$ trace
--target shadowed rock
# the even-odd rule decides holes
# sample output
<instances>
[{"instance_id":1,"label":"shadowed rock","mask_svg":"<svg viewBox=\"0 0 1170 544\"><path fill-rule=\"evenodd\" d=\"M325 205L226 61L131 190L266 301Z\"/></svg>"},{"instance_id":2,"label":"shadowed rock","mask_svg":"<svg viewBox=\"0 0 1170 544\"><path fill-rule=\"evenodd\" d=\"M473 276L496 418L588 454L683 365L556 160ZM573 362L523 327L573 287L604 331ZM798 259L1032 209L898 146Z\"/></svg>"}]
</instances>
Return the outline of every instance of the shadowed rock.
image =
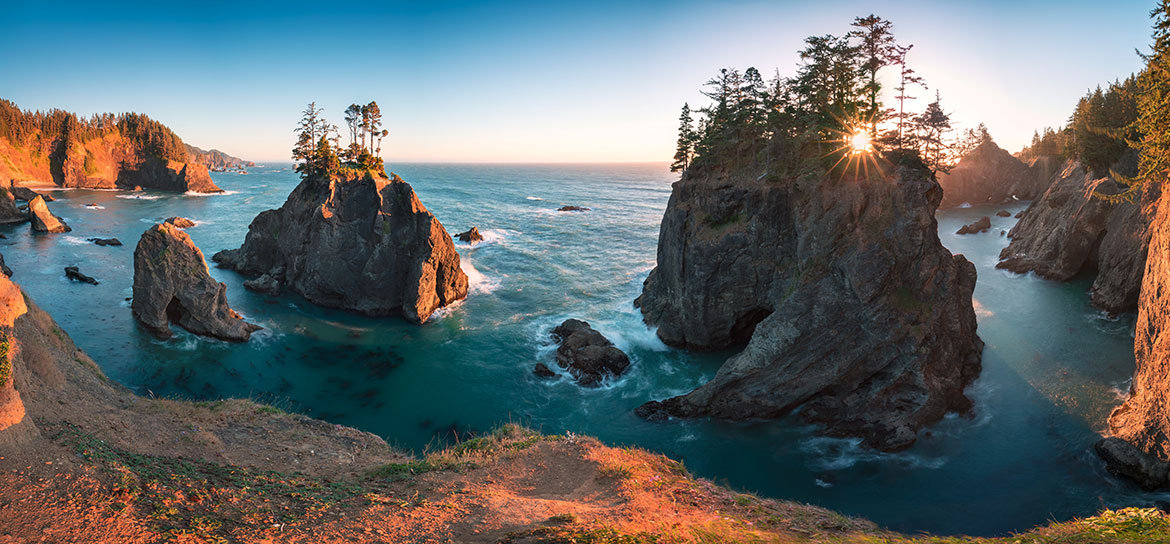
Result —
<instances>
[{"instance_id":1,"label":"shadowed rock","mask_svg":"<svg viewBox=\"0 0 1170 544\"><path fill-rule=\"evenodd\" d=\"M1025 164L989 139L964 156L949 173L939 174L939 182L943 189L943 197L939 208L951 208L965 203L976 204L996 204L1018 200L1030 200L1043 193L1052 178L1051 158L1043 157L1036 159L1031 166Z\"/></svg>"},{"instance_id":2,"label":"shadowed rock","mask_svg":"<svg viewBox=\"0 0 1170 544\"><path fill-rule=\"evenodd\" d=\"M143 326L160 338L171 337L170 324L174 323L195 334L233 341L247 341L252 332L261 328L246 322L228 306L225 286L211 278L202 252L192 242L186 233L170 224L157 224L144 232L134 252L134 272L132 310L135 317Z\"/></svg>"},{"instance_id":3,"label":"shadowed rock","mask_svg":"<svg viewBox=\"0 0 1170 544\"><path fill-rule=\"evenodd\" d=\"M28 208L29 212L29 217L34 231L55 233L68 232L73 230L55 215L51 213L44 201L39 195L29 202Z\"/></svg>"},{"instance_id":4,"label":"shadowed rock","mask_svg":"<svg viewBox=\"0 0 1170 544\"><path fill-rule=\"evenodd\" d=\"M74 281L96 285L99 283L96 279L80 272L78 266L69 266L64 269L65 276L69 279Z\"/></svg>"},{"instance_id":5,"label":"shadowed rock","mask_svg":"<svg viewBox=\"0 0 1170 544\"><path fill-rule=\"evenodd\" d=\"M484 239L477 227L473 226L468 231L457 234L457 238L461 241L467 243L474 244Z\"/></svg>"},{"instance_id":6,"label":"shadowed rock","mask_svg":"<svg viewBox=\"0 0 1170 544\"><path fill-rule=\"evenodd\" d=\"M1170 463L1147 454L1128 442L1116 437L1108 437L1097 442L1094 446L1095 451L1105 462L1110 471L1116 474L1133 480L1146 490L1153 490L1167 486L1167 475L1170 470Z\"/></svg>"},{"instance_id":7,"label":"shadowed rock","mask_svg":"<svg viewBox=\"0 0 1170 544\"><path fill-rule=\"evenodd\" d=\"M0 270L5 276L10 277L13 275L13 271L5 264L3 255L0 255Z\"/></svg>"},{"instance_id":8,"label":"shadowed rock","mask_svg":"<svg viewBox=\"0 0 1170 544\"><path fill-rule=\"evenodd\" d=\"M20 210L16 204L13 194L9 191L0 188L0 224L8 224L19 223L30 220L28 214Z\"/></svg>"},{"instance_id":9,"label":"shadowed rock","mask_svg":"<svg viewBox=\"0 0 1170 544\"><path fill-rule=\"evenodd\" d=\"M223 267L256 276L268 275L284 287L321 306L346 309L373 316L398 314L415 323L425 322L435 310L466 297L469 279L460 268L459 256L447 231L418 199L410 185L395 175L387 179L382 172L347 170L329 177L308 176L295 188L281 208L262 212L253 220L243 245L238 249L221 251L212 258Z\"/></svg>"},{"instance_id":10,"label":"shadowed rock","mask_svg":"<svg viewBox=\"0 0 1170 544\"><path fill-rule=\"evenodd\" d=\"M990 218L986 216L979 218L978 220L967 225L962 226L956 233L961 235L968 234L973 234L985 232L990 229L991 225Z\"/></svg>"},{"instance_id":11,"label":"shadowed rock","mask_svg":"<svg viewBox=\"0 0 1170 544\"><path fill-rule=\"evenodd\" d=\"M16 200L31 201L39 196L48 203L56 200L51 195L39 193L29 188L16 185L14 181L10 181L8 189Z\"/></svg>"},{"instance_id":12,"label":"shadowed rock","mask_svg":"<svg viewBox=\"0 0 1170 544\"><path fill-rule=\"evenodd\" d=\"M116 238L110 238L106 239L100 238L90 238L86 240L100 246L123 246L122 242Z\"/></svg>"},{"instance_id":13,"label":"shadowed rock","mask_svg":"<svg viewBox=\"0 0 1170 544\"><path fill-rule=\"evenodd\" d=\"M757 171L730 171L710 167L689 171L676 183L661 225L656 269L652 270L636 303L664 343L703 351L748 344L721 367L712 380L690 393L641 406L636 413L650 419L709 417L737 420L781 417L798 408L803 419L824 425L829 434L862 437L867 445L885 450L899 450L915 442L918 430L952 412L968 412L973 405L962 391L979 374L982 348L971 299L976 277L975 267L962 256L953 255L939 242L935 212L943 192L927 170L903 167L893 168L887 178L766 179Z\"/></svg>"},{"instance_id":14,"label":"shadowed rock","mask_svg":"<svg viewBox=\"0 0 1170 544\"><path fill-rule=\"evenodd\" d=\"M572 374L580 386L598 386L605 377L620 375L630 364L629 357L610 341L584 321L569 318L552 331L552 336L559 344L556 354L557 364ZM549 377L555 374L545 365L539 362L533 372L540 376Z\"/></svg>"}]
</instances>

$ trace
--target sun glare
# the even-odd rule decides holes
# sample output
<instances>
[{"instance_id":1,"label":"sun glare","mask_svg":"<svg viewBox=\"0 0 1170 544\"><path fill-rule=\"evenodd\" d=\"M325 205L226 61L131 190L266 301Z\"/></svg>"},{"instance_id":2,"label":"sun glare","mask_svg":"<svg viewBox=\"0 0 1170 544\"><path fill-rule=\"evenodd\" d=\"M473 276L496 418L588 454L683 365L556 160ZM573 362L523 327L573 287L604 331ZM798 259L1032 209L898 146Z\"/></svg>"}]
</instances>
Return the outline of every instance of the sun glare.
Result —
<instances>
[{"instance_id":1,"label":"sun glare","mask_svg":"<svg viewBox=\"0 0 1170 544\"><path fill-rule=\"evenodd\" d=\"M873 148L871 138L868 132L862 130L854 133L849 136L849 146L850 144L852 154L856 154L869 153L873 152Z\"/></svg>"}]
</instances>

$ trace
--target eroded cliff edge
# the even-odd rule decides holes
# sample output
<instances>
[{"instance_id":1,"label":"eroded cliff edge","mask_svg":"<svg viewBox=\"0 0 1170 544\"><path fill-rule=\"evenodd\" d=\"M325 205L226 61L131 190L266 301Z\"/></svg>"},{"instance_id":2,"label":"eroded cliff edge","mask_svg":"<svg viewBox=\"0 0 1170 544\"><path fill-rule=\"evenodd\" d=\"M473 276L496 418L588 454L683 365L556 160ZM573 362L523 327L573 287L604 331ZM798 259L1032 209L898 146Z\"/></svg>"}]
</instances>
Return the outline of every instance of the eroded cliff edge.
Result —
<instances>
[{"instance_id":1,"label":"eroded cliff edge","mask_svg":"<svg viewBox=\"0 0 1170 544\"><path fill-rule=\"evenodd\" d=\"M968 412L972 404L962 391L980 373L982 349L971 298L976 278L975 267L960 255L952 255L939 241L934 214L942 197L941 188L926 169L898 166L889 177L865 179L806 178L798 180L776 180L713 169L689 170L674 187L660 230L657 265L645 282L642 295L635 302L664 343L692 349L719 349L747 342L747 347L721 367L713 380L690 393L639 407L639 414L649 418L710 416L736 420L780 417L799 407L802 418L824 425L830 434L863 437L870 446L885 450L903 449L914 442L919 429L951 412Z\"/></svg>"},{"instance_id":2,"label":"eroded cliff edge","mask_svg":"<svg viewBox=\"0 0 1170 544\"><path fill-rule=\"evenodd\" d=\"M372 170L342 169L338 173L309 175L295 188L281 208L260 213L252 222L243 245L237 249L220 251L212 259L224 267L260 277L264 290L271 292L286 288L319 305L350 310L373 316L399 314L416 323L425 322L436 310L466 297L469 280L463 271L451 237L437 219L420 202L410 185L394 174L390 176Z\"/></svg>"}]
</instances>

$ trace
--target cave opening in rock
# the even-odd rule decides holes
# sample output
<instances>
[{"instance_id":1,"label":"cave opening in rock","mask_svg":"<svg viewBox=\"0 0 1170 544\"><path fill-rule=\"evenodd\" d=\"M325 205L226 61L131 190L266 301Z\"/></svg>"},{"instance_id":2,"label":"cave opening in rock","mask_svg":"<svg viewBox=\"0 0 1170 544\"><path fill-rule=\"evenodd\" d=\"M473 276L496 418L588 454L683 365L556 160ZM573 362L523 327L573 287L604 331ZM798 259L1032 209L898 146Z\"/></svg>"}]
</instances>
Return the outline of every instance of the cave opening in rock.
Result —
<instances>
[{"instance_id":1,"label":"cave opening in rock","mask_svg":"<svg viewBox=\"0 0 1170 544\"><path fill-rule=\"evenodd\" d=\"M188 312L183 306L177 297L172 297L166 308L166 314L169 322L178 324L183 316Z\"/></svg>"}]
</instances>

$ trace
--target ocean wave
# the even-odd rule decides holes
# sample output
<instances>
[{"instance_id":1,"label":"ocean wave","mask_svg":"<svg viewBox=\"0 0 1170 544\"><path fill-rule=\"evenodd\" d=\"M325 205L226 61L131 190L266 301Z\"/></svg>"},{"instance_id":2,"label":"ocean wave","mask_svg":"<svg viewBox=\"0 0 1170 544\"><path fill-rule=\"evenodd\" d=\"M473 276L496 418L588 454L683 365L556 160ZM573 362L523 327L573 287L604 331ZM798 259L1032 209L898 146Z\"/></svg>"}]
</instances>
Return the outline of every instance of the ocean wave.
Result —
<instances>
[{"instance_id":1,"label":"ocean wave","mask_svg":"<svg viewBox=\"0 0 1170 544\"><path fill-rule=\"evenodd\" d=\"M78 236L72 235L66 235L60 238L62 240L66 243L72 245L87 245L90 243L85 239Z\"/></svg>"},{"instance_id":2,"label":"ocean wave","mask_svg":"<svg viewBox=\"0 0 1170 544\"><path fill-rule=\"evenodd\" d=\"M531 196L525 196L526 200L535 201L543 201L544 199L539 197Z\"/></svg>"},{"instance_id":3,"label":"ocean wave","mask_svg":"<svg viewBox=\"0 0 1170 544\"><path fill-rule=\"evenodd\" d=\"M894 463L909 469L925 468L930 469L939 469L947 463L947 457L931 457L903 452L893 453L882 452L863 446L861 438L840 438L817 436L803 440L800 444L801 450L815 456L814 466L820 470L832 471L848 469L860 463Z\"/></svg>"},{"instance_id":4,"label":"ocean wave","mask_svg":"<svg viewBox=\"0 0 1170 544\"><path fill-rule=\"evenodd\" d=\"M99 210L106 209L104 206L93 204L86 204L83 208L94 210Z\"/></svg>"},{"instance_id":5,"label":"ocean wave","mask_svg":"<svg viewBox=\"0 0 1170 544\"><path fill-rule=\"evenodd\" d=\"M200 197L215 196L222 196L238 194L238 191L230 190L226 190L217 193L213 192L205 192L187 191L183 194L186 196L196 196Z\"/></svg>"},{"instance_id":6,"label":"ocean wave","mask_svg":"<svg viewBox=\"0 0 1170 544\"><path fill-rule=\"evenodd\" d=\"M120 194L115 196L116 198L132 200L156 200L162 197L159 195L151 195L129 194Z\"/></svg>"},{"instance_id":7,"label":"ocean wave","mask_svg":"<svg viewBox=\"0 0 1170 544\"><path fill-rule=\"evenodd\" d=\"M463 242L455 238L454 242L457 247L466 248L476 248L484 245L497 244L501 244L508 238L508 231L501 229L486 229L478 231L484 239L473 244L467 242Z\"/></svg>"},{"instance_id":8,"label":"ocean wave","mask_svg":"<svg viewBox=\"0 0 1170 544\"><path fill-rule=\"evenodd\" d=\"M491 278L485 275L475 268L469 257L461 256L460 261L460 267L467 276L469 281L469 293L478 294L488 294L493 292L499 287L501 282L498 278Z\"/></svg>"}]
</instances>

